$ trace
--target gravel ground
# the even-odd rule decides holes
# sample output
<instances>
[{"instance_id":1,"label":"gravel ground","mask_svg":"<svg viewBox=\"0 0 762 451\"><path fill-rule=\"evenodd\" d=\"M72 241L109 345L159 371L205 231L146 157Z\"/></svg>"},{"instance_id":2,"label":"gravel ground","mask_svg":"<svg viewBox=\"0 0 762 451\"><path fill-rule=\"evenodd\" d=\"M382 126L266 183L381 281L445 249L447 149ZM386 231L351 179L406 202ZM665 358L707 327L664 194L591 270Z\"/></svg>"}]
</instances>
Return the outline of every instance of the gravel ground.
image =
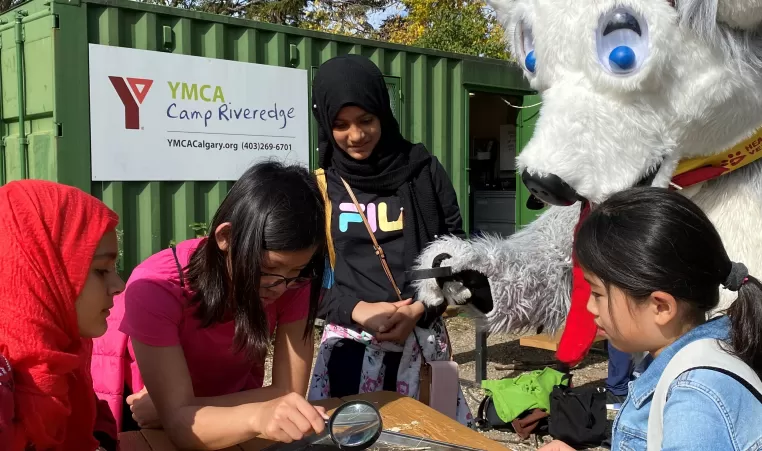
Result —
<instances>
[{"instance_id":1,"label":"gravel ground","mask_svg":"<svg viewBox=\"0 0 762 451\"><path fill-rule=\"evenodd\" d=\"M446 323L455 354L455 359L459 365L461 383L465 397L475 417L484 394L480 384L475 382L475 331L472 319L461 317L447 318ZM553 353L545 350L519 346L519 335L492 335L488 337L488 367L487 374L489 379L496 379L519 376L523 371L506 370L502 368L509 364L521 362L546 362L553 359ZM604 386L607 373L606 354L592 351L588 356L573 372L573 381L575 386ZM534 436L524 441L514 433L495 431L480 432L489 438L502 443L508 448L514 451L533 451L552 439L548 436L536 440ZM271 362L268 356L265 385L270 384L271 370ZM317 327L315 354L322 329ZM592 451L609 451L603 447L588 449ZM613 413L609 414L609 421L613 420ZM595 346L600 349L600 343Z\"/></svg>"}]
</instances>

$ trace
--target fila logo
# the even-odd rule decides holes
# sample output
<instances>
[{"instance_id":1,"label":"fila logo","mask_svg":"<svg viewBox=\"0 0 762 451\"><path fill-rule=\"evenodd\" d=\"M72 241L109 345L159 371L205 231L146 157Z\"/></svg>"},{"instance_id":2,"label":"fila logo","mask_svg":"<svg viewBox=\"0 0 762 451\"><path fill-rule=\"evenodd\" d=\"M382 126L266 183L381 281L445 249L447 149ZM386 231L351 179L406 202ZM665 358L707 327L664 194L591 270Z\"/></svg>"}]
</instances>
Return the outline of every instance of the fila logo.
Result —
<instances>
[{"instance_id":1,"label":"fila logo","mask_svg":"<svg viewBox=\"0 0 762 451\"><path fill-rule=\"evenodd\" d=\"M120 99L124 106L125 126L126 129L136 130L140 129L140 118L139 109L150 89L153 83L153 80L139 78L108 76Z\"/></svg>"},{"instance_id":2,"label":"fila logo","mask_svg":"<svg viewBox=\"0 0 762 451\"><path fill-rule=\"evenodd\" d=\"M404 215L403 209L401 207L398 218L391 222L388 217L388 207L386 202L381 202L377 205L373 203L364 204L360 204L360 207L365 214L371 229L374 233L379 229L384 232L398 231L403 229ZM358 212L356 206L352 203L342 203L338 206L341 212L339 215L339 230L344 233L348 231L349 223L363 223L362 218Z\"/></svg>"}]
</instances>

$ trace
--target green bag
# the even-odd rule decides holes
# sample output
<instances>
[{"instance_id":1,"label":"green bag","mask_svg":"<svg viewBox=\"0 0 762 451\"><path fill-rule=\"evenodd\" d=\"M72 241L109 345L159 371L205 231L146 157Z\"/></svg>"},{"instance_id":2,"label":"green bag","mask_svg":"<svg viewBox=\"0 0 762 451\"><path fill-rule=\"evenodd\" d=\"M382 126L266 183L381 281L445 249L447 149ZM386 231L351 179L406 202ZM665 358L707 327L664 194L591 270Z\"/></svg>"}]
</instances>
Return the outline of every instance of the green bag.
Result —
<instances>
[{"instance_id":1,"label":"green bag","mask_svg":"<svg viewBox=\"0 0 762 451\"><path fill-rule=\"evenodd\" d=\"M526 373L514 378L509 378L497 380L482 380L482 387L492 399L497 414L503 422L509 423L527 410L538 408L550 412L550 395L555 385L568 385L568 380L563 378L565 374L549 367L542 370L538 370Z\"/></svg>"}]
</instances>

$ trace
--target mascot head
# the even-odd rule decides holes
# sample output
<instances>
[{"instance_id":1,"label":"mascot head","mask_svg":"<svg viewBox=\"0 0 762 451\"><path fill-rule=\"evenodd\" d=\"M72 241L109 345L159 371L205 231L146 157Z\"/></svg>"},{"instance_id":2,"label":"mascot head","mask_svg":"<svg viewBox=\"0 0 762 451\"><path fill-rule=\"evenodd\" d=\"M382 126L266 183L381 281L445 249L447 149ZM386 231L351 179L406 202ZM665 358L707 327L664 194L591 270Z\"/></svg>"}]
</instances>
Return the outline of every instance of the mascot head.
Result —
<instances>
[{"instance_id":1,"label":"mascot head","mask_svg":"<svg viewBox=\"0 0 762 451\"><path fill-rule=\"evenodd\" d=\"M533 137L517 159L517 168L528 188L545 203L568 206L580 200L599 203L615 192L637 185L669 186L680 161L723 152L762 126L762 0L488 0L504 27L511 51L533 88L542 95L542 104ZM731 153L723 164L732 165L742 154Z\"/></svg>"}]
</instances>

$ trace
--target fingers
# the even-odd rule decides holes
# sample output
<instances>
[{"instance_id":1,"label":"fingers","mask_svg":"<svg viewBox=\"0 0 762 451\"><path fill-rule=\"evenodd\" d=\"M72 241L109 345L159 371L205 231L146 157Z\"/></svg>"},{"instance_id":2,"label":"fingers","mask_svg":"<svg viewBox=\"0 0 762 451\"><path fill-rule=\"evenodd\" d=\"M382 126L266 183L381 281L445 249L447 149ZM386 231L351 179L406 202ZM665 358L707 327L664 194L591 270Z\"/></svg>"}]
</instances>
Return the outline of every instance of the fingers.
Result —
<instances>
[{"instance_id":1,"label":"fingers","mask_svg":"<svg viewBox=\"0 0 762 451\"><path fill-rule=\"evenodd\" d=\"M324 420L328 420L331 418L330 417L327 413L325 408L321 406L314 406L315 410L319 413Z\"/></svg>"},{"instance_id":2,"label":"fingers","mask_svg":"<svg viewBox=\"0 0 762 451\"><path fill-rule=\"evenodd\" d=\"M388 332L381 333L376 334L376 340L381 341L404 342L409 334L403 324L401 322L394 325Z\"/></svg>"},{"instance_id":3,"label":"fingers","mask_svg":"<svg viewBox=\"0 0 762 451\"><path fill-rule=\"evenodd\" d=\"M378 333L385 333L391 329L401 321L405 318L404 312L396 312L378 328Z\"/></svg>"},{"instance_id":4,"label":"fingers","mask_svg":"<svg viewBox=\"0 0 762 451\"><path fill-rule=\"evenodd\" d=\"M281 429L280 434L285 437L285 440L280 440L288 443L300 440L305 436L299 429L292 421L292 418L287 417L278 423L278 427Z\"/></svg>"},{"instance_id":5,"label":"fingers","mask_svg":"<svg viewBox=\"0 0 762 451\"><path fill-rule=\"evenodd\" d=\"M300 428L306 435L314 431L319 434L322 433L325 428L325 418L322 416L326 413L323 410L323 415L313 406L303 398L300 397L301 401L296 406L306 423L306 430Z\"/></svg>"},{"instance_id":6,"label":"fingers","mask_svg":"<svg viewBox=\"0 0 762 451\"><path fill-rule=\"evenodd\" d=\"M404 306L409 305L412 303L412 298L409 298L404 300L395 302L392 304L397 308L399 308Z\"/></svg>"},{"instance_id":7,"label":"fingers","mask_svg":"<svg viewBox=\"0 0 762 451\"><path fill-rule=\"evenodd\" d=\"M154 420L144 421L139 419L133 412L132 417L136 422L141 429L161 429L161 422L158 420Z\"/></svg>"},{"instance_id":8,"label":"fingers","mask_svg":"<svg viewBox=\"0 0 762 451\"><path fill-rule=\"evenodd\" d=\"M135 400L142 398L146 393L147 395L147 388L144 386L139 392L131 394L126 399L126 403L127 401L128 405L132 405L133 404Z\"/></svg>"},{"instance_id":9,"label":"fingers","mask_svg":"<svg viewBox=\"0 0 762 451\"><path fill-rule=\"evenodd\" d=\"M324 431L325 427L325 418L326 414L324 409L319 410L296 393L292 393L284 397L278 406L266 430L266 435L274 439L287 443L300 440L306 436L310 435L314 432L320 433Z\"/></svg>"},{"instance_id":10,"label":"fingers","mask_svg":"<svg viewBox=\"0 0 762 451\"><path fill-rule=\"evenodd\" d=\"M574 449L565 443L558 440L554 440L539 449L538 451L574 451Z\"/></svg>"}]
</instances>

